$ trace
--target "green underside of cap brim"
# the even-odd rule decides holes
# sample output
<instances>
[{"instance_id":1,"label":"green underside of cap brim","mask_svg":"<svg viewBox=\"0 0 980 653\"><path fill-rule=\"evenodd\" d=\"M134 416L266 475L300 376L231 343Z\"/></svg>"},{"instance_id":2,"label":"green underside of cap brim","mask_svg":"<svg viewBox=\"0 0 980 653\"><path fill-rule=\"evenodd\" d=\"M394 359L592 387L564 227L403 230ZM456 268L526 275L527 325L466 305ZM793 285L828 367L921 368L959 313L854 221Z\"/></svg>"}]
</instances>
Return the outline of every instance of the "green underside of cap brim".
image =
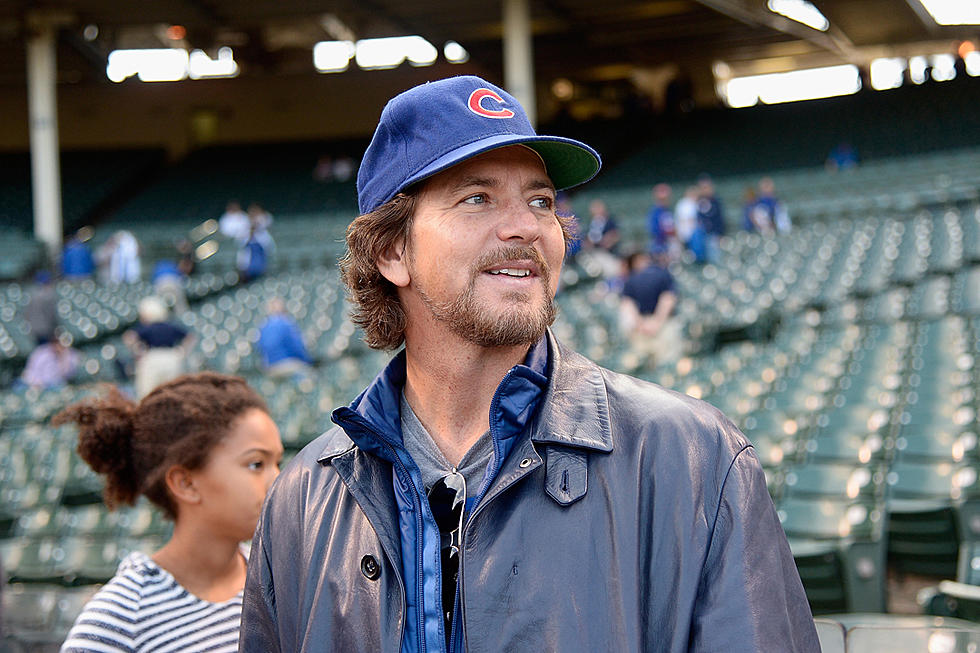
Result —
<instances>
[{"instance_id":1,"label":"green underside of cap brim","mask_svg":"<svg viewBox=\"0 0 980 653\"><path fill-rule=\"evenodd\" d=\"M531 141L522 144L536 152L543 158L548 174L555 186L556 190L561 190L577 186L590 180L598 173L601 164L594 155L586 150L573 144L559 141Z\"/></svg>"}]
</instances>

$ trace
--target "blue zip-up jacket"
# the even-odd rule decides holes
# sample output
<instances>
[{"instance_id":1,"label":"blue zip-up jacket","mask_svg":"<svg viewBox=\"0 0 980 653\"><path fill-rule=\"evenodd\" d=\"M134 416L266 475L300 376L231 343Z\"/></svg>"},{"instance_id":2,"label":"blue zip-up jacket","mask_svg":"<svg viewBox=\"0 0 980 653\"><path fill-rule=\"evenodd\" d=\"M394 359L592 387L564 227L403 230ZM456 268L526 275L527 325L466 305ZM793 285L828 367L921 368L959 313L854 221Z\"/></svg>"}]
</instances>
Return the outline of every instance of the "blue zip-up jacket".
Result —
<instances>
[{"instance_id":1,"label":"blue zip-up jacket","mask_svg":"<svg viewBox=\"0 0 980 653\"><path fill-rule=\"evenodd\" d=\"M402 570L406 588L406 611L401 653L419 653L443 651L446 643L441 592L440 534L429 507L419 468L403 446L400 418L400 397L405 381L405 355L403 350L361 395L350 406L337 409L332 416L334 422L343 428L357 446L392 464L394 493L397 504L402 557ZM477 504L494 479L516 438L525 428L533 415L547 384L548 347L543 337L529 352L524 364L513 367L500 383L491 402L490 429L493 445L493 453L482 484L477 493L467 499L467 510ZM450 651L458 652L463 650L458 631L454 633Z\"/></svg>"}]
</instances>

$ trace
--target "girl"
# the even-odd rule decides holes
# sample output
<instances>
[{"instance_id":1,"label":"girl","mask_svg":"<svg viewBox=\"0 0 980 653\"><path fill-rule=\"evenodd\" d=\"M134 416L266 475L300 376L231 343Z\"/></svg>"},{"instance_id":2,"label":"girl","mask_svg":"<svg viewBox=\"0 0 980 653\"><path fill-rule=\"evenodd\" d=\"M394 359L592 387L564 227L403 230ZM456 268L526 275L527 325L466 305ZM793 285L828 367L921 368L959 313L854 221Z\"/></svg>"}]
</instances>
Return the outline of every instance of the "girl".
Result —
<instances>
[{"instance_id":1,"label":"girl","mask_svg":"<svg viewBox=\"0 0 980 653\"><path fill-rule=\"evenodd\" d=\"M61 649L65 652L237 651L242 597L247 564L240 542L251 539L266 492L278 473L283 450L279 433L261 397L240 378L207 372L179 377L153 390L137 405L113 387L105 399L84 401L66 408L53 419L54 425L73 421L79 425L79 455L97 472L106 476L105 501L110 510L121 504L133 504L141 493L175 522L172 538L152 556L134 551L121 563L115 576L91 599L77 619Z\"/></svg>"}]
</instances>

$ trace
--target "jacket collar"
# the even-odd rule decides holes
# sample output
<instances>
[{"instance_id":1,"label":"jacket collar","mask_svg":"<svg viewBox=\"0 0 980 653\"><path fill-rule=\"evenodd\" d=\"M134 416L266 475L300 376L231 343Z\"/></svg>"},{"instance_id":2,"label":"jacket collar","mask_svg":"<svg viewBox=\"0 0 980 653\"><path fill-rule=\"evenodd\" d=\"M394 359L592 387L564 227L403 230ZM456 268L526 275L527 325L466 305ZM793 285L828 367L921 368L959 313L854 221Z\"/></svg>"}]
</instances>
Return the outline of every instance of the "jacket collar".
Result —
<instances>
[{"instance_id":1,"label":"jacket collar","mask_svg":"<svg viewBox=\"0 0 980 653\"><path fill-rule=\"evenodd\" d=\"M600 368L592 362L558 342L549 328L544 339L532 348L524 365L515 367L527 369L520 374L530 377L543 372L550 377L540 409L537 425L531 439L537 443L562 445L605 452L612 451L613 447L605 385ZM405 381L404 352L401 352L351 405L334 410L334 421L354 413L363 419L368 419L388 433L400 433L400 411L398 394ZM326 442L318 459L323 462L350 450L355 444L343 430L337 430ZM358 445L386 459L389 453L369 442L374 438L357 438ZM349 422L345 419L345 428L349 428Z\"/></svg>"},{"instance_id":2,"label":"jacket collar","mask_svg":"<svg viewBox=\"0 0 980 653\"><path fill-rule=\"evenodd\" d=\"M612 452L613 446L605 382L600 368L593 362L560 344L549 329L547 335L552 361L550 382L542 405L537 428L532 436L532 441L537 443L556 444L605 452Z\"/></svg>"}]
</instances>

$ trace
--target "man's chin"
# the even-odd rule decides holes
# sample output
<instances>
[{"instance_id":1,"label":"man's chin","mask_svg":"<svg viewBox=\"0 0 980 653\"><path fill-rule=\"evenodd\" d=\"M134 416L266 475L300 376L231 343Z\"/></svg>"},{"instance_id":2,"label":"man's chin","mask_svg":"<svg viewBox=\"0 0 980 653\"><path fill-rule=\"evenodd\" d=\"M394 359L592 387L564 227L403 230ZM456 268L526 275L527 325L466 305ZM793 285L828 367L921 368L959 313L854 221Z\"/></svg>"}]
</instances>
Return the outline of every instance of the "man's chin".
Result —
<instances>
[{"instance_id":1,"label":"man's chin","mask_svg":"<svg viewBox=\"0 0 980 653\"><path fill-rule=\"evenodd\" d=\"M529 301L520 306L510 306L498 311L484 312L478 316L470 316L474 319L457 321L453 326L454 330L465 339L485 347L503 347L533 344L541 338L554 319L554 312L541 307L534 307Z\"/></svg>"}]
</instances>

